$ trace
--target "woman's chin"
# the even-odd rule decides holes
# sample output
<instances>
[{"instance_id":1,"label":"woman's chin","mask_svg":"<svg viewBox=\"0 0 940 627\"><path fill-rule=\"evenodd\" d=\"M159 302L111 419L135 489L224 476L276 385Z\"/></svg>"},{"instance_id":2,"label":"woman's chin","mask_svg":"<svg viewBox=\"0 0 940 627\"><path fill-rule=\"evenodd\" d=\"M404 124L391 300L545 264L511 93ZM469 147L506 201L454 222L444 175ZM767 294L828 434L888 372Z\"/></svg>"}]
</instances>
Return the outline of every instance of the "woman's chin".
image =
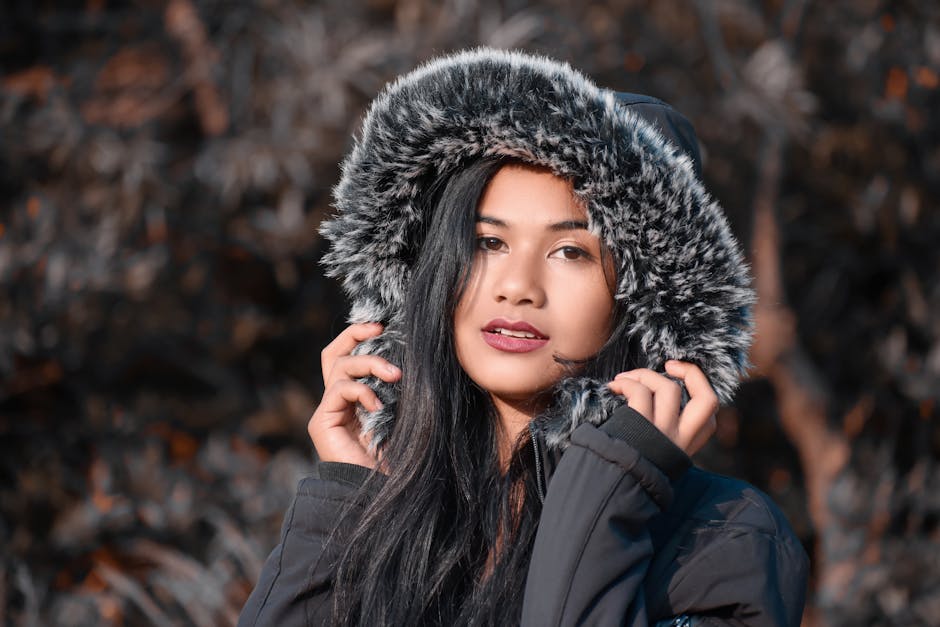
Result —
<instances>
[{"instance_id":1,"label":"woman's chin","mask_svg":"<svg viewBox=\"0 0 940 627\"><path fill-rule=\"evenodd\" d=\"M481 386L495 399L515 406L538 407L545 405L549 393L555 382L541 382L528 385L507 385L504 380L500 384L489 387Z\"/></svg>"}]
</instances>

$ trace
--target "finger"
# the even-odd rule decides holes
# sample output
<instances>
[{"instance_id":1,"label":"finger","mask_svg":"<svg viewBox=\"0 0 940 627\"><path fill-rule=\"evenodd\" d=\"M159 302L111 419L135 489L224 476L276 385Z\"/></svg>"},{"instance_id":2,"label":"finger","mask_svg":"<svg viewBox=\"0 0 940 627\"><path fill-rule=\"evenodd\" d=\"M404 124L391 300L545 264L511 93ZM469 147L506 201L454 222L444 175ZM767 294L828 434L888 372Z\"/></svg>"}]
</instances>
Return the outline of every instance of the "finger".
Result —
<instances>
[{"instance_id":1,"label":"finger","mask_svg":"<svg viewBox=\"0 0 940 627\"><path fill-rule=\"evenodd\" d=\"M717 398L706 376L698 366L692 363L675 360L670 360L665 363L665 368L667 373L683 381L690 397L700 396L707 400L712 400L708 397L713 397L717 406Z\"/></svg>"},{"instance_id":2,"label":"finger","mask_svg":"<svg viewBox=\"0 0 940 627\"><path fill-rule=\"evenodd\" d=\"M694 434L690 443L684 449L689 456L692 456L702 449L715 432L717 428L717 423L716 418L713 414L706 423L704 427Z\"/></svg>"},{"instance_id":3,"label":"finger","mask_svg":"<svg viewBox=\"0 0 940 627\"><path fill-rule=\"evenodd\" d=\"M367 339L380 335L385 328L379 323L373 323L359 323L350 325L345 329L321 351L321 369L325 385L336 359L341 356L349 355L358 344Z\"/></svg>"},{"instance_id":4,"label":"finger","mask_svg":"<svg viewBox=\"0 0 940 627\"><path fill-rule=\"evenodd\" d=\"M653 420L653 396L651 391L645 386L636 380L626 377L617 379L607 384L611 389L627 399L627 405L635 410L652 422Z\"/></svg>"},{"instance_id":5,"label":"finger","mask_svg":"<svg viewBox=\"0 0 940 627\"><path fill-rule=\"evenodd\" d=\"M715 413L719 406L718 398L701 369L693 363L670 360L665 365L667 373L683 381L689 394L690 399L682 413L684 419L686 415L698 417L699 424L703 424L707 418Z\"/></svg>"},{"instance_id":6,"label":"finger","mask_svg":"<svg viewBox=\"0 0 940 627\"><path fill-rule=\"evenodd\" d=\"M693 454L689 449L696 444L703 445L713 434L716 428L715 413L710 413L706 414L695 411L690 412L685 410L682 415L678 427L678 435L676 443L688 453Z\"/></svg>"},{"instance_id":7,"label":"finger","mask_svg":"<svg viewBox=\"0 0 940 627\"><path fill-rule=\"evenodd\" d=\"M374 355L357 355L340 357L335 361L329 377L328 385L343 379L356 379L373 375L384 381L389 382L397 381L401 375L400 369L381 357Z\"/></svg>"},{"instance_id":8,"label":"finger","mask_svg":"<svg viewBox=\"0 0 940 627\"><path fill-rule=\"evenodd\" d=\"M680 417L680 439L687 443L688 447L696 451L704 445L714 432L716 428L715 415L719 406L718 398L701 369L697 366L688 362L670 361L666 363L666 372L684 381L690 398Z\"/></svg>"},{"instance_id":9,"label":"finger","mask_svg":"<svg viewBox=\"0 0 940 627\"><path fill-rule=\"evenodd\" d=\"M370 411L376 411L382 408L382 404L375 392L366 384L351 380L340 380L330 386L324 395L318 410L325 414L345 414L353 403L358 403ZM325 420L329 427L346 421Z\"/></svg>"},{"instance_id":10,"label":"finger","mask_svg":"<svg viewBox=\"0 0 940 627\"><path fill-rule=\"evenodd\" d=\"M675 381L666 377L661 374L649 369L638 369L621 374L628 378L634 378L652 391L653 395L653 422L667 432L674 431L679 422L679 416L681 401L681 389Z\"/></svg>"}]
</instances>

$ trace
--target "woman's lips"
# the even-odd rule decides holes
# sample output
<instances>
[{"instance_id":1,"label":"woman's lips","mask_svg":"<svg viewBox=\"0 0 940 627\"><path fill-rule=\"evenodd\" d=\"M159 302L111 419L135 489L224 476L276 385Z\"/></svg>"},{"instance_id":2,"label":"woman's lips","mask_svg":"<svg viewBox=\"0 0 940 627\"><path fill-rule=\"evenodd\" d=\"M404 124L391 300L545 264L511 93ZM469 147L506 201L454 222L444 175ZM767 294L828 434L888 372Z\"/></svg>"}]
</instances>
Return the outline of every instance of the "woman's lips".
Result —
<instances>
[{"instance_id":1,"label":"woman's lips","mask_svg":"<svg viewBox=\"0 0 940 627\"><path fill-rule=\"evenodd\" d=\"M540 330L523 321L512 322L502 319L495 319L486 324L481 333L485 342L492 347L505 352L520 353L528 352L538 349L549 341ZM519 337L524 334L536 337Z\"/></svg>"},{"instance_id":2,"label":"woman's lips","mask_svg":"<svg viewBox=\"0 0 940 627\"><path fill-rule=\"evenodd\" d=\"M492 347L498 350L515 353L523 353L532 351L537 349L549 342L547 338L523 338L510 336L484 330L481 334L485 342Z\"/></svg>"}]
</instances>

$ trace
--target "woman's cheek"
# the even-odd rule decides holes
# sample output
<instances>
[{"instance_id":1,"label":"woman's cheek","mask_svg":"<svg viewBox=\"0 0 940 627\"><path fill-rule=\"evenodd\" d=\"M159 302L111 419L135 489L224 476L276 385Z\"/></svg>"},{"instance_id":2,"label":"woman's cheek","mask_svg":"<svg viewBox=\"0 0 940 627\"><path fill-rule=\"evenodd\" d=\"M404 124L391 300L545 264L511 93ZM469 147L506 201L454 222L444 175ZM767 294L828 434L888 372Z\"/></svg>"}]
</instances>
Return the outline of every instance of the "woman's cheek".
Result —
<instances>
[{"instance_id":1,"label":"woman's cheek","mask_svg":"<svg viewBox=\"0 0 940 627\"><path fill-rule=\"evenodd\" d=\"M556 300L559 304L557 319L562 322L572 342L569 350L578 354L578 358L585 358L597 352L609 338L615 302L606 278L598 264L586 271L565 273L568 276L559 276L559 281L556 287Z\"/></svg>"}]
</instances>

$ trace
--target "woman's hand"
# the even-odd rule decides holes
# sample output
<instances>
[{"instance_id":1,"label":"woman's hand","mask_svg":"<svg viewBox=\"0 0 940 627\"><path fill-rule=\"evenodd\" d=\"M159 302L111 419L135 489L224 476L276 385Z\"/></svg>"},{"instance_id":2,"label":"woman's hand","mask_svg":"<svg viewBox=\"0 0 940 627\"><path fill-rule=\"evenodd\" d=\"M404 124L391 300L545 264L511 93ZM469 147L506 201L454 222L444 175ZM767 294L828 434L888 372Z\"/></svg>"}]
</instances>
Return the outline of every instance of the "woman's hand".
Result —
<instances>
[{"instance_id":1,"label":"woman's hand","mask_svg":"<svg viewBox=\"0 0 940 627\"><path fill-rule=\"evenodd\" d=\"M716 429L715 414L719 406L718 399L702 371L695 364L674 360L665 362L666 373L683 381L690 397L689 401L680 413L681 389L677 382L649 369L638 369L618 374L608 385L613 391L626 397L628 406L634 409L649 420L674 443L690 456L701 449Z\"/></svg>"},{"instance_id":2,"label":"woman's hand","mask_svg":"<svg viewBox=\"0 0 940 627\"><path fill-rule=\"evenodd\" d=\"M368 436L362 432L355 410L357 402L370 411L377 411L382 405L374 391L367 385L355 379L373 375L386 382L393 382L401 378L401 371L382 357L371 355L351 355L352 350L362 341L380 335L383 329L382 325L377 323L351 324L321 352L321 366L324 379L324 393L319 405L308 423L308 431L321 461L342 462L374 468L377 460L370 454Z\"/></svg>"}]
</instances>

